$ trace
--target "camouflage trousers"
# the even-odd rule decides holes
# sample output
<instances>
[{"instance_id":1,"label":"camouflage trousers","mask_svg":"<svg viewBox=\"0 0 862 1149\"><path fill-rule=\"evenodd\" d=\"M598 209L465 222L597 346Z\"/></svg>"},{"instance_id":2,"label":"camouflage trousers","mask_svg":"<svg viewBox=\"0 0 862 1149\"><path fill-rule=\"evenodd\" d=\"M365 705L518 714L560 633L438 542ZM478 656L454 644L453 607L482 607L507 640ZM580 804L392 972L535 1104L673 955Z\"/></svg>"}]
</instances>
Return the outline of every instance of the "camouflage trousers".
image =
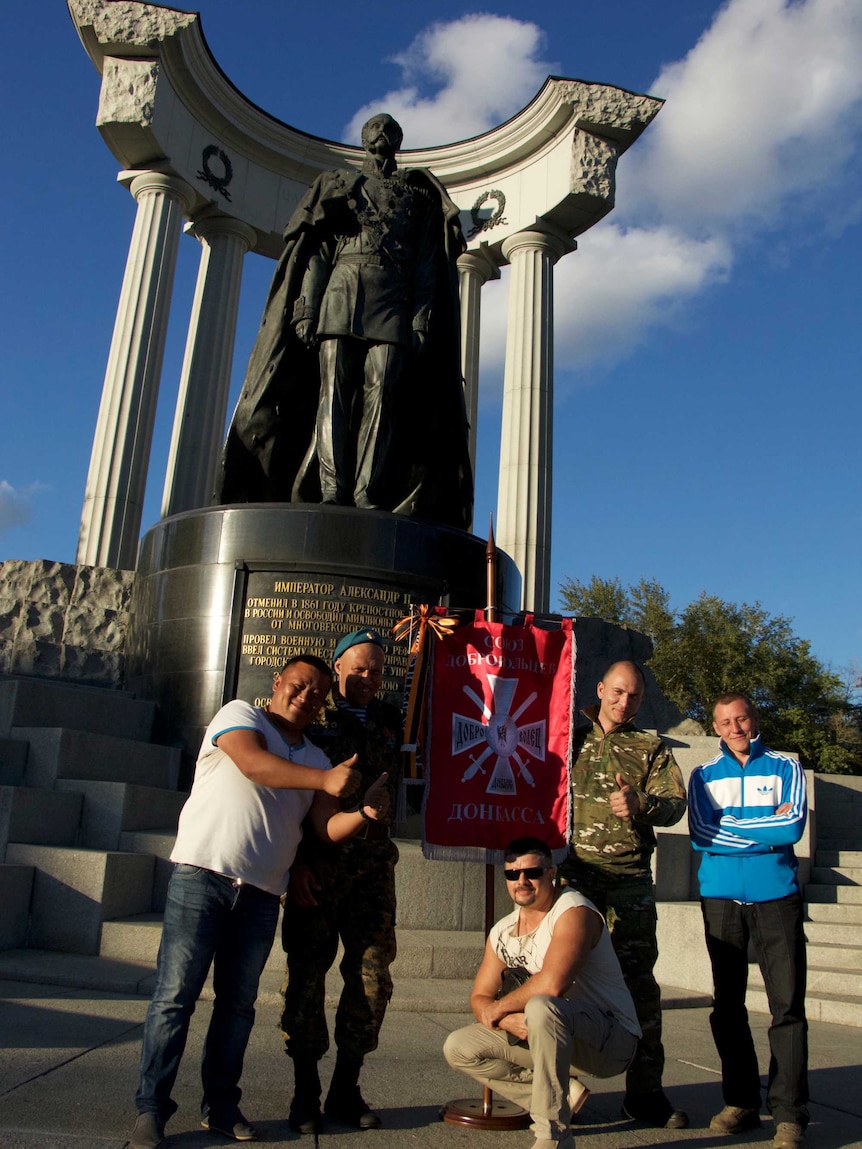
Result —
<instances>
[{"instance_id":1,"label":"camouflage trousers","mask_svg":"<svg viewBox=\"0 0 862 1149\"><path fill-rule=\"evenodd\" d=\"M398 853L393 843L383 842L349 851L349 865L343 859L315 862L314 869L321 886L316 907L307 908L286 904L281 937L287 960L281 1027L289 1056L320 1059L329 1048L329 1034L324 1010L326 974L336 959L339 937L345 950L339 967L344 983L336 1013L335 1040L338 1050L357 1061L377 1047L379 1031L393 990L389 968L396 957L394 868Z\"/></svg>"},{"instance_id":2,"label":"camouflage trousers","mask_svg":"<svg viewBox=\"0 0 862 1149\"><path fill-rule=\"evenodd\" d=\"M643 1032L636 1055L626 1074L626 1091L632 1093L644 1093L662 1088L664 1052L662 1041L661 993L653 973L658 956L656 935L657 917L652 880L615 882L604 877L592 878L581 871L569 882L593 902L605 917L626 984L633 999L639 1023Z\"/></svg>"}]
</instances>

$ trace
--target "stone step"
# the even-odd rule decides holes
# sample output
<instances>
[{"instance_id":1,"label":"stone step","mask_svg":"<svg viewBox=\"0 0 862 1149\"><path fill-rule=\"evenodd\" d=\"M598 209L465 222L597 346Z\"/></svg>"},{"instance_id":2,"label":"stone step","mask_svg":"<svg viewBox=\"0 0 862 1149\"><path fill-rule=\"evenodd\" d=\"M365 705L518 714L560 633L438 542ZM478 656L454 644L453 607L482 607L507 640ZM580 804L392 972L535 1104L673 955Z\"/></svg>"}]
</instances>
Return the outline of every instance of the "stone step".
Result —
<instances>
[{"instance_id":1,"label":"stone step","mask_svg":"<svg viewBox=\"0 0 862 1149\"><path fill-rule=\"evenodd\" d=\"M806 998L806 1016L811 1021L819 1021L862 1028L862 996L839 993L813 992L809 989ZM769 1014L769 1005L765 992L761 989L749 988L746 999L746 1004L749 1010L762 1013Z\"/></svg>"},{"instance_id":2,"label":"stone step","mask_svg":"<svg viewBox=\"0 0 862 1149\"><path fill-rule=\"evenodd\" d=\"M149 997L154 989L154 969L149 963L111 958L25 949L0 952L0 980L19 981L71 988L90 989ZM469 998L473 982L472 977L463 979L428 979L396 978L389 1011L454 1014L469 1012ZM257 1005L259 1019L276 1019L281 1008L282 971L268 966L261 979ZM662 987L662 1009L693 1008L709 1005L709 999L706 995L672 987ZM334 965L327 976L325 1004L330 1009L337 1007L343 983ZM211 975L201 995L201 1001L213 1000Z\"/></svg>"},{"instance_id":3,"label":"stone step","mask_svg":"<svg viewBox=\"0 0 862 1149\"><path fill-rule=\"evenodd\" d=\"M164 827L159 829L125 831L121 834L120 843L120 848L125 851L137 853L150 853L160 860L168 861L176 838L176 826L172 830Z\"/></svg>"},{"instance_id":4,"label":"stone step","mask_svg":"<svg viewBox=\"0 0 862 1149\"><path fill-rule=\"evenodd\" d=\"M851 776L821 775L815 777L814 802L819 849L834 848L855 851L862 849L860 830L862 823L862 778Z\"/></svg>"},{"instance_id":5,"label":"stone step","mask_svg":"<svg viewBox=\"0 0 862 1149\"><path fill-rule=\"evenodd\" d=\"M80 954L98 955L103 920L150 912L154 863L151 856L105 851L20 844L9 844L6 862L33 867L35 872L30 913L29 943L33 948L65 951Z\"/></svg>"},{"instance_id":6,"label":"stone step","mask_svg":"<svg viewBox=\"0 0 862 1149\"><path fill-rule=\"evenodd\" d=\"M395 872L399 924L402 929L427 930L484 930L485 899L484 889L485 865L473 862L429 861L422 856L421 844L397 838L400 860ZM500 917L510 904L500 866L494 868L496 917Z\"/></svg>"},{"instance_id":7,"label":"stone step","mask_svg":"<svg viewBox=\"0 0 862 1149\"><path fill-rule=\"evenodd\" d=\"M108 959L134 962L155 968L161 936L163 919L161 912L151 912L105 921L102 925L99 956Z\"/></svg>"},{"instance_id":8,"label":"stone step","mask_svg":"<svg viewBox=\"0 0 862 1149\"><path fill-rule=\"evenodd\" d=\"M130 962L80 954L24 948L0 952L0 980L16 981L74 989L96 990L102 992L150 997L155 985L154 968L146 963Z\"/></svg>"},{"instance_id":9,"label":"stone step","mask_svg":"<svg viewBox=\"0 0 862 1149\"><path fill-rule=\"evenodd\" d=\"M104 688L77 685L57 680L33 678L10 678L0 682L0 735L7 736L13 727L62 727L111 735L122 729L125 738L146 742L151 738L156 703L135 698L132 694Z\"/></svg>"},{"instance_id":10,"label":"stone step","mask_svg":"<svg viewBox=\"0 0 862 1149\"><path fill-rule=\"evenodd\" d=\"M0 914L0 951L25 946L29 922L29 912L35 872L33 866L0 863L0 904L3 908Z\"/></svg>"},{"instance_id":11,"label":"stone step","mask_svg":"<svg viewBox=\"0 0 862 1149\"><path fill-rule=\"evenodd\" d=\"M827 866L816 864L811 869L809 879L811 883L826 885L849 885L862 886L862 867L836 866Z\"/></svg>"},{"instance_id":12,"label":"stone step","mask_svg":"<svg viewBox=\"0 0 862 1149\"><path fill-rule=\"evenodd\" d=\"M819 995L820 993L844 995L849 998L857 995L860 988L859 973L851 969L822 967L809 965L807 973L807 995Z\"/></svg>"},{"instance_id":13,"label":"stone step","mask_svg":"<svg viewBox=\"0 0 862 1149\"><path fill-rule=\"evenodd\" d=\"M120 836L123 831L160 829L170 824L176 825L186 795L175 791L120 782L99 781L61 780L56 783L57 790L81 793L84 799L79 844L89 849L116 850L120 849Z\"/></svg>"},{"instance_id":14,"label":"stone step","mask_svg":"<svg viewBox=\"0 0 862 1149\"><path fill-rule=\"evenodd\" d=\"M810 949L811 945L834 945L841 946L862 947L862 913L857 922L831 922L806 920L804 930Z\"/></svg>"},{"instance_id":15,"label":"stone step","mask_svg":"<svg viewBox=\"0 0 862 1149\"><path fill-rule=\"evenodd\" d=\"M441 931L415 931L398 929L398 955L392 969L393 977L400 979L423 979L446 980L472 978L481 960L485 939L481 932ZM161 934L162 918L160 914L150 913L103 922L99 956L113 959L137 961L155 966ZM266 966L267 970L281 976L284 970L284 956L281 945L281 924ZM343 950L340 945L334 968L340 963Z\"/></svg>"},{"instance_id":16,"label":"stone step","mask_svg":"<svg viewBox=\"0 0 862 1149\"><path fill-rule=\"evenodd\" d=\"M29 747L27 743L14 739L3 737L0 741L0 784L16 786L23 785Z\"/></svg>"},{"instance_id":17,"label":"stone step","mask_svg":"<svg viewBox=\"0 0 862 1149\"><path fill-rule=\"evenodd\" d=\"M853 885L823 884L812 883L805 886L805 899L809 904L820 903L862 904L862 887Z\"/></svg>"},{"instance_id":18,"label":"stone step","mask_svg":"<svg viewBox=\"0 0 862 1149\"><path fill-rule=\"evenodd\" d=\"M857 937L857 944L843 944L837 938L830 942L813 941L810 937L808 928L806 928L806 937L808 937L807 954L809 968L813 967L832 970L845 970L854 971L857 975L862 975L862 930Z\"/></svg>"},{"instance_id":19,"label":"stone step","mask_svg":"<svg viewBox=\"0 0 862 1149\"><path fill-rule=\"evenodd\" d=\"M65 846L76 846L82 811L83 799L81 794L63 793L48 789L0 785L0 858L4 855L6 846L10 842Z\"/></svg>"},{"instance_id":20,"label":"stone step","mask_svg":"<svg viewBox=\"0 0 862 1149\"><path fill-rule=\"evenodd\" d=\"M393 975L401 979L416 979L451 980L472 979L482 959L486 938L483 931L401 930L398 933L398 956L393 966Z\"/></svg>"},{"instance_id":21,"label":"stone step","mask_svg":"<svg viewBox=\"0 0 862 1149\"><path fill-rule=\"evenodd\" d=\"M176 827L172 830L166 829L135 831L124 831L120 833L118 846L121 851L153 855L155 861L152 902L151 904L153 912L160 913L164 911L167 886L173 867L169 860L176 837Z\"/></svg>"},{"instance_id":22,"label":"stone step","mask_svg":"<svg viewBox=\"0 0 862 1149\"><path fill-rule=\"evenodd\" d=\"M25 784L32 786L52 787L57 779L130 782L135 784L175 789L178 781L181 754L178 749L154 745L144 742L65 727L52 727L43 723L40 727L19 725L12 728L11 737L29 743L29 751L25 773Z\"/></svg>"},{"instance_id":23,"label":"stone step","mask_svg":"<svg viewBox=\"0 0 862 1149\"><path fill-rule=\"evenodd\" d=\"M847 849L824 849L818 844L815 855L815 867L862 868L862 851Z\"/></svg>"},{"instance_id":24,"label":"stone step","mask_svg":"<svg viewBox=\"0 0 862 1149\"><path fill-rule=\"evenodd\" d=\"M862 924L862 904L818 902L808 900L806 895L806 920L810 922L839 925L851 925Z\"/></svg>"},{"instance_id":25,"label":"stone step","mask_svg":"<svg viewBox=\"0 0 862 1149\"><path fill-rule=\"evenodd\" d=\"M19 981L71 988L82 988L149 997L155 985L154 967L148 963L111 958L25 949L0 951L0 980ZM397 979L389 1009L394 1012L459 1013L469 1012L469 997L472 986L472 978L463 980ZM258 1018L276 1019L281 1009L282 971L268 966L262 975L257 1003ZM342 987L338 969L334 966L327 977L326 1006L332 1010L337 1006ZM201 995L202 1002L213 998L211 973Z\"/></svg>"},{"instance_id":26,"label":"stone step","mask_svg":"<svg viewBox=\"0 0 862 1149\"><path fill-rule=\"evenodd\" d=\"M858 995L860 990L859 973L849 969L823 967L814 965L809 961L807 976L807 986L806 1001L813 997L823 994L844 995L849 999ZM763 981L761 972L756 962L750 962L749 967L749 983L752 988L763 990Z\"/></svg>"},{"instance_id":27,"label":"stone step","mask_svg":"<svg viewBox=\"0 0 862 1149\"><path fill-rule=\"evenodd\" d=\"M479 863L428 861L422 854L420 843L397 838L400 859L395 871L399 928L411 930L482 930L484 926L484 865ZM152 854L166 861L173 847L176 819L173 830L166 829L169 819L165 818L160 824L152 823L149 833L120 836L117 845L120 849ZM153 910L164 907L164 893L171 866L166 862L157 865ZM500 867L495 867L495 902L498 918L509 903ZM186 796L179 795L180 806Z\"/></svg>"}]
</instances>

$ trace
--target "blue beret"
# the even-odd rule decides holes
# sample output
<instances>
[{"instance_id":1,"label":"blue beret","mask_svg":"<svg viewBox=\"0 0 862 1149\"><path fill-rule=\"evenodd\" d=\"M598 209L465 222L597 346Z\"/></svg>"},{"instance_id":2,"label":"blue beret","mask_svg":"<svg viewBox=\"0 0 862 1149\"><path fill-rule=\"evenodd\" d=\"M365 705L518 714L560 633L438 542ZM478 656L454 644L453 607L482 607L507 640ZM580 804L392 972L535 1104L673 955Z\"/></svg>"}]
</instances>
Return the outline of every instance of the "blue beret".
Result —
<instances>
[{"instance_id":1,"label":"blue beret","mask_svg":"<svg viewBox=\"0 0 862 1149\"><path fill-rule=\"evenodd\" d=\"M341 639L336 646L333 657L333 661L338 659L351 648L357 645L368 643L374 644L385 650L384 641L378 633L369 629L363 629L352 632Z\"/></svg>"}]
</instances>

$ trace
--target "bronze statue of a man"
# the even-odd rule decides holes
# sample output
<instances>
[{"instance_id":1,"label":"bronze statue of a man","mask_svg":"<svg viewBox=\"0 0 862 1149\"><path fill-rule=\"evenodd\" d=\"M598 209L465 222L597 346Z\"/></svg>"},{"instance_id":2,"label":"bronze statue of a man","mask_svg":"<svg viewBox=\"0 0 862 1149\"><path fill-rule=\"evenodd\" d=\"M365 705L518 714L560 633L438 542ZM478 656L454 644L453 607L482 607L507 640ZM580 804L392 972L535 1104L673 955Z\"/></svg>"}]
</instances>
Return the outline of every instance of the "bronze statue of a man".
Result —
<instances>
[{"instance_id":1,"label":"bronze statue of a man","mask_svg":"<svg viewBox=\"0 0 862 1149\"><path fill-rule=\"evenodd\" d=\"M365 158L361 169L326 171L317 178L291 217L285 232L285 250L278 265L225 448L221 502L276 501L315 502L388 510L465 528L470 523L472 490L460 364L457 257L464 249L456 207L441 184L425 169L396 167L395 154L402 142L402 129L390 115L377 114L361 129Z\"/></svg>"}]
</instances>

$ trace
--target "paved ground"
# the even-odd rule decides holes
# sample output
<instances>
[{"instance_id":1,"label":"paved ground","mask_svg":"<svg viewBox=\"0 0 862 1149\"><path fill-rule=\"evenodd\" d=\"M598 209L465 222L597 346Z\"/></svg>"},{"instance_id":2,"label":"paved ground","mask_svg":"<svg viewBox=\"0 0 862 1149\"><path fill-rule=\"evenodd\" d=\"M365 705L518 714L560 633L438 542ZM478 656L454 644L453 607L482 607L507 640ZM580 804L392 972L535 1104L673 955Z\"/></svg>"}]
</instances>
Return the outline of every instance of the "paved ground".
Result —
<instances>
[{"instance_id":1,"label":"paved ground","mask_svg":"<svg viewBox=\"0 0 862 1149\"><path fill-rule=\"evenodd\" d=\"M0 981L0 1147L9 1149L123 1149L133 1122L133 1098L145 999L119 993ZM448 1126L437 1119L438 1108L445 1100L476 1095L470 1083L446 1067L440 1051L446 1032L468 1020L465 1015L389 1011L378 1052L370 1058L362 1079L365 1095L384 1118L384 1130L361 1132L332 1125L320 1136L320 1149L385 1149L467 1149L529 1149L533 1139L528 1131L495 1133ZM749 1139L727 1139L708 1132L708 1119L721 1105L716 1058L709 1031L706 1007L666 1010L665 1027L668 1058L665 1081L675 1103L689 1111L692 1128L679 1132L648 1129L620 1119L621 1080L587 1081L593 1092L576 1126L580 1149L627 1149L634 1146L679 1146L688 1149L770 1147L771 1121ZM819 1022L811 1027L811 1104L810 1149L848 1149L862 1144L862 1030ZM274 1146L313 1149L313 1140L292 1134L286 1122L290 1088L289 1062L281 1051L274 1004L268 1001L261 1005L246 1062L244 1111L257 1124L262 1141ZM210 1004L199 1005L175 1095L181 1108L168 1126L168 1149L208 1149L233 1143L199 1129L197 1063ZM766 1066L766 1017L753 1015L762 1067ZM323 1080L331 1073L332 1058L323 1061Z\"/></svg>"}]
</instances>

